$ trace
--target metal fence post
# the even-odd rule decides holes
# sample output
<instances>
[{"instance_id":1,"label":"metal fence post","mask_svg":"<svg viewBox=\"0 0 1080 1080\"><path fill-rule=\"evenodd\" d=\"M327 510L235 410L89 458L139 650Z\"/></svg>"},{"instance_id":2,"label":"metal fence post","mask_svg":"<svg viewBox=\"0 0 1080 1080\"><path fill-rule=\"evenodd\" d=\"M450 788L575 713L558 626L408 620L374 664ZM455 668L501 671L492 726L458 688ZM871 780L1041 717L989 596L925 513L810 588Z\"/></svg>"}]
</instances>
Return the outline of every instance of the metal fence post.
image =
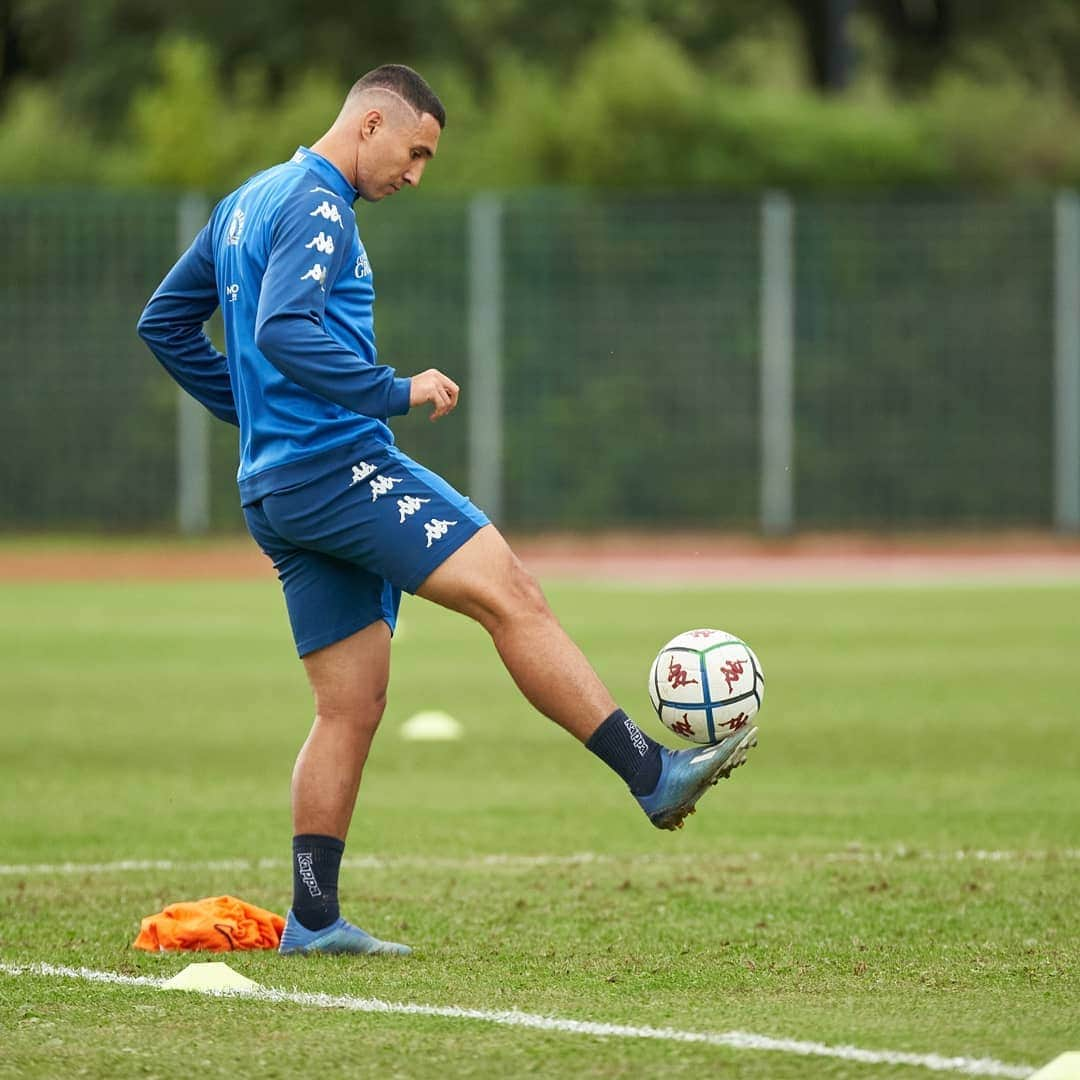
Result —
<instances>
[{"instance_id":1,"label":"metal fence post","mask_svg":"<svg viewBox=\"0 0 1080 1080\"><path fill-rule=\"evenodd\" d=\"M181 389L177 391L177 521L180 532L186 535L207 533L210 523L210 432L209 415L203 406ZM205 197L195 193L186 193L178 202L176 238L178 254L183 253L206 222L210 208Z\"/></svg>"},{"instance_id":2,"label":"metal fence post","mask_svg":"<svg viewBox=\"0 0 1080 1080\"><path fill-rule=\"evenodd\" d=\"M1080 196L1074 191L1061 191L1055 199L1055 260L1054 293L1055 330L1054 405L1054 525L1061 531L1080 532Z\"/></svg>"},{"instance_id":3,"label":"metal fence post","mask_svg":"<svg viewBox=\"0 0 1080 1080\"><path fill-rule=\"evenodd\" d=\"M768 535L789 534L794 524L793 452L794 448L794 325L793 210L790 198L784 193L770 192L764 195L761 212L761 269L760 442L761 454L760 495L760 521L762 531Z\"/></svg>"},{"instance_id":4,"label":"metal fence post","mask_svg":"<svg viewBox=\"0 0 1080 1080\"><path fill-rule=\"evenodd\" d=\"M502 517L503 413L501 368L503 306L502 297L501 223L503 207L498 197L485 193L471 200L468 212L468 262L469 266L468 327L469 384L466 390L468 409L468 479L470 496L494 522Z\"/></svg>"}]
</instances>

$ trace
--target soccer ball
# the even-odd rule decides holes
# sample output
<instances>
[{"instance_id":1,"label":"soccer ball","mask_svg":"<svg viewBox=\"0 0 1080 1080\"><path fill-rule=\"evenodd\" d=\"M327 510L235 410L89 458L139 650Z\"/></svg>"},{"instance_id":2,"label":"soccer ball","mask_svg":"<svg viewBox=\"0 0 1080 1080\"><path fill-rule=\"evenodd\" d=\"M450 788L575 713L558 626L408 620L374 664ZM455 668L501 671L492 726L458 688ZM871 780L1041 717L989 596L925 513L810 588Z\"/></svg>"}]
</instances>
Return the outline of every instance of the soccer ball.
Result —
<instances>
[{"instance_id":1,"label":"soccer ball","mask_svg":"<svg viewBox=\"0 0 1080 1080\"><path fill-rule=\"evenodd\" d=\"M710 744L718 742L750 724L762 704L765 682L761 665L753 651L740 639L724 631L712 629L696 629L679 634L663 647L652 664L649 675L650 698L660 720L671 731L692 742Z\"/></svg>"}]
</instances>

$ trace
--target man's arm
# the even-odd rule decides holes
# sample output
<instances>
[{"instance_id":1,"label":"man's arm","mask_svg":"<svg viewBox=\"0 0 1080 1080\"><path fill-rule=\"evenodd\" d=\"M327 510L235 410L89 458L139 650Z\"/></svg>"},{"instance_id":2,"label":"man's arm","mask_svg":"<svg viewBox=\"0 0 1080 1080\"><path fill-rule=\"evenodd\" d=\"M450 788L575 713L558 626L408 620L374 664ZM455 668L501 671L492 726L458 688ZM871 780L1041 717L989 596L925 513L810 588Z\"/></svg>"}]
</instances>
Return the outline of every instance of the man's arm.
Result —
<instances>
[{"instance_id":1,"label":"man's arm","mask_svg":"<svg viewBox=\"0 0 1080 1080\"><path fill-rule=\"evenodd\" d=\"M294 196L282 210L274 226L271 250L261 288L255 328L255 343L264 356L289 379L320 396L358 414L379 419L406 413L410 405L410 380L396 378L393 367L372 364L332 338L323 323L327 293L340 273L350 238L345 222L313 214L328 197L320 191ZM333 252L310 244L320 231L334 244Z\"/></svg>"},{"instance_id":2,"label":"man's arm","mask_svg":"<svg viewBox=\"0 0 1080 1080\"><path fill-rule=\"evenodd\" d=\"M218 418L238 426L239 421L225 357L215 349L204 331L204 325L218 306L209 225L201 232L186 253L179 259L148 302L138 322L138 333L176 382Z\"/></svg>"}]
</instances>

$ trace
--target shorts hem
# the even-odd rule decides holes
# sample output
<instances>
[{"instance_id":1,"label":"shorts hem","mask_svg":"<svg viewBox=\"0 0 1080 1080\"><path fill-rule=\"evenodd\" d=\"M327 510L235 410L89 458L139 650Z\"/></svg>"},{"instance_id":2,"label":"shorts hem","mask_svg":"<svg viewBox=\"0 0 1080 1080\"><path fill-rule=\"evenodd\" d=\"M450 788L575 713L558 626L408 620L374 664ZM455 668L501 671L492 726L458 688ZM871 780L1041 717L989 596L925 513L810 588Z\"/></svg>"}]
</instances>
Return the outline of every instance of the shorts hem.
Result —
<instances>
[{"instance_id":1,"label":"shorts hem","mask_svg":"<svg viewBox=\"0 0 1080 1080\"><path fill-rule=\"evenodd\" d=\"M356 620L319 634L310 636L296 643L297 654L300 659L320 649L336 643L380 621L386 622L393 636L395 627L385 613L381 613L372 618L364 620Z\"/></svg>"},{"instance_id":2,"label":"shorts hem","mask_svg":"<svg viewBox=\"0 0 1080 1080\"><path fill-rule=\"evenodd\" d=\"M438 549L433 549L431 555L410 577L402 587L404 591L414 596L417 590L430 575L479 531L491 523L485 516L478 513L475 519L470 513L466 520L471 528L445 536L446 543L440 542ZM452 534L453 542L449 542Z\"/></svg>"}]
</instances>

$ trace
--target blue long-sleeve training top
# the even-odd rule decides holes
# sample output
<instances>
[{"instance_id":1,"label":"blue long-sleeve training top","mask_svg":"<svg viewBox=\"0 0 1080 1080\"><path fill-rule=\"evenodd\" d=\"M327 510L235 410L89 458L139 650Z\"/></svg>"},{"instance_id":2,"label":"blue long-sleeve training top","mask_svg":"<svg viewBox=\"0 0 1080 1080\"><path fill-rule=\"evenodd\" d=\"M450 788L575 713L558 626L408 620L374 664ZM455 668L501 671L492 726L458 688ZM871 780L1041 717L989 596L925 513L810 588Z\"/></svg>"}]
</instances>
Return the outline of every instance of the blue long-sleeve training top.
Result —
<instances>
[{"instance_id":1,"label":"blue long-sleeve training top","mask_svg":"<svg viewBox=\"0 0 1080 1080\"><path fill-rule=\"evenodd\" d=\"M240 427L239 489L245 505L300 481L358 445L394 442L385 418L409 411L410 382L377 361L373 324L374 290L370 265L358 234L352 206L359 194L331 162L302 146L290 160L256 175L216 205L210 220L150 298L137 325L139 334L176 381L214 415ZM206 335L203 325L220 304L224 319L226 355L219 354Z\"/></svg>"}]
</instances>

